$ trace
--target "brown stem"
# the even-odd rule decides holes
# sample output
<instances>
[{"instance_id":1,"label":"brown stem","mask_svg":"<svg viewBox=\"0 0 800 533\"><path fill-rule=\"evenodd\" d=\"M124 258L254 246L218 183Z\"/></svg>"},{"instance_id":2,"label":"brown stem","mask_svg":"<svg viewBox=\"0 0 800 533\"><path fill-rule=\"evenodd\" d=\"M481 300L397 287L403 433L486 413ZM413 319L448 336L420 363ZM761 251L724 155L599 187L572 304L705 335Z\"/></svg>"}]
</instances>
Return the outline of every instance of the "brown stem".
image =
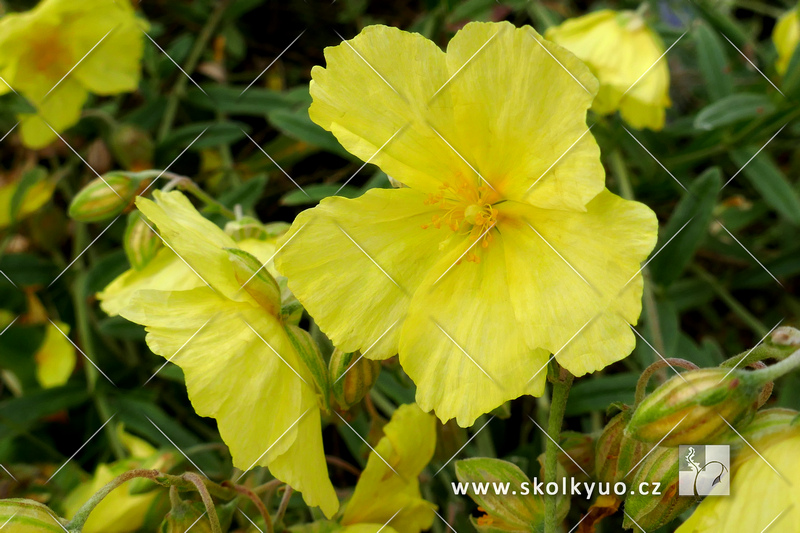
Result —
<instances>
[{"instance_id":1,"label":"brown stem","mask_svg":"<svg viewBox=\"0 0 800 533\"><path fill-rule=\"evenodd\" d=\"M351 464L339 458L334 456L330 456L326 455L325 458L327 463L336 466L353 474L357 477L361 475L361 471L357 468Z\"/></svg>"},{"instance_id":2,"label":"brown stem","mask_svg":"<svg viewBox=\"0 0 800 533\"><path fill-rule=\"evenodd\" d=\"M277 527L277 525L281 522L286 511L288 507L289 501L294 490L290 485L286 485L284 494L282 498L279 506L273 523L273 527Z\"/></svg>"},{"instance_id":3,"label":"brown stem","mask_svg":"<svg viewBox=\"0 0 800 533\"><path fill-rule=\"evenodd\" d=\"M635 394L634 406L638 406L645 396L648 382L654 373L660 369L669 366L676 366L690 370L695 370L700 367L687 360L679 358L668 358L654 362L645 369L637 382Z\"/></svg>"},{"instance_id":4,"label":"brown stem","mask_svg":"<svg viewBox=\"0 0 800 533\"><path fill-rule=\"evenodd\" d=\"M273 524L269 513L264 503L255 492L247 487L230 483L227 481L221 485L227 486L233 489L238 493L250 499L254 504L263 518L267 528L267 533L274 533Z\"/></svg>"},{"instance_id":5,"label":"brown stem","mask_svg":"<svg viewBox=\"0 0 800 533\"><path fill-rule=\"evenodd\" d=\"M186 472L182 477L194 485L201 497L206 509L211 527L213 533L222 533L221 527L214 503L211 495L202 478L198 475L192 472Z\"/></svg>"}]
</instances>

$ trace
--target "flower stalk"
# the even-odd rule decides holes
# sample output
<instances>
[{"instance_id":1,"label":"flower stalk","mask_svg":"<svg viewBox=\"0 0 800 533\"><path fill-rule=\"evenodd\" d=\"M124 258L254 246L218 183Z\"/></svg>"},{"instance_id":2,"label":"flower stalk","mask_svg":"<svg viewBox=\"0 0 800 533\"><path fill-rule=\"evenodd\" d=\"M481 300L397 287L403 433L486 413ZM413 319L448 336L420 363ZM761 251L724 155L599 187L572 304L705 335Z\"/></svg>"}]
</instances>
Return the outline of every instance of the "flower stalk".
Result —
<instances>
[{"instance_id":1,"label":"flower stalk","mask_svg":"<svg viewBox=\"0 0 800 533\"><path fill-rule=\"evenodd\" d=\"M560 440L561 432L568 394L575 376L563 369L561 379L553 382L552 393L552 399L550 409L548 427L548 437L545 452L545 473L546 483L556 482L557 472L558 447L556 443ZM545 499L545 533L554 533L558 530L557 505L557 499L554 495Z\"/></svg>"}]
</instances>

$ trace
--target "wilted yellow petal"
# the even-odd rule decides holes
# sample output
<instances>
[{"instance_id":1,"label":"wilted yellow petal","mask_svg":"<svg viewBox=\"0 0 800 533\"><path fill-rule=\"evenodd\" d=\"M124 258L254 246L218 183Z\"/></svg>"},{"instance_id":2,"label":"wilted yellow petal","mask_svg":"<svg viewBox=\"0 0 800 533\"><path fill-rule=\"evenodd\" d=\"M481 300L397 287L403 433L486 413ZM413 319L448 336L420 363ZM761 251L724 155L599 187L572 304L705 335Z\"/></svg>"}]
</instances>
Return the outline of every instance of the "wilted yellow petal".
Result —
<instances>
[{"instance_id":1,"label":"wilted yellow petal","mask_svg":"<svg viewBox=\"0 0 800 533\"><path fill-rule=\"evenodd\" d=\"M204 286L189 291L139 291L129 306L121 311L122 317L147 326L147 342L153 352L169 359L183 370L190 399L197 414L217 419L221 436L229 447L236 467L245 470L258 466L268 466L274 475L301 491L306 502L312 506L320 506L327 516L331 516L339 505L328 476L322 448L319 412L311 375L301 362L277 319L250 303L233 301Z\"/></svg>"},{"instance_id":2,"label":"wilted yellow petal","mask_svg":"<svg viewBox=\"0 0 800 533\"><path fill-rule=\"evenodd\" d=\"M68 335L70 330L68 325L60 321L53 324L47 324L43 343L34 355L36 366L36 374L37 380L42 387L47 388L63 385L67 382L76 364L76 355L75 348L64 335Z\"/></svg>"},{"instance_id":3,"label":"wilted yellow petal","mask_svg":"<svg viewBox=\"0 0 800 533\"><path fill-rule=\"evenodd\" d=\"M342 518L342 524L351 527L356 524L374 523L378 525L387 524L399 533L415 533L430 528L434 518L435 505L423 499L420 492L418 477L432 457L436 442L435 418L423 412L414 403L399 406L384 429L384 435L369 457L366 468L361 475Z\"/></svg>"}]
</instances>

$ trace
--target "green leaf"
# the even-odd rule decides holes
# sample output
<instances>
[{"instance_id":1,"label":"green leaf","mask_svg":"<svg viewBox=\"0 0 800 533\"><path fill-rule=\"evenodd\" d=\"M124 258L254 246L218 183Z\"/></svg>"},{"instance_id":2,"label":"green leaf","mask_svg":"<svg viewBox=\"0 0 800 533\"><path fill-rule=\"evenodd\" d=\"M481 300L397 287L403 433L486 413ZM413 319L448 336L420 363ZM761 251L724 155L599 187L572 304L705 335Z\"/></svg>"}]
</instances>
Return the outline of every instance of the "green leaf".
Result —
<instances>
[{"instance_id":1,"label":"green leaf","mask_svg":"<svg viewBox=\"0 0 800 533\"><path fill-rule=\"evenodd\" d=\"M796 100L800 99L800 46L796 47L788 65L787 70L783 77L782 88L786 97L792 100Z\"/></svg>"},{"instance_id":2,"label":"green leaf","mask_svg":"<svg viewBox=\"0 0 800 533\"><path fill-rule=\"evenodd\" d=\"M694 121L694 128L702 130L710 130L724 126L730 125L743 120L758 118L772 114L776 108L765 94L742 93L727 96L705 107L699 112Z\"/></svg>"},{"instance_id":3,"label":"green leaf","mask_svg":"<svg viewBox=\"0 0 800 533\"><path fill-rule=\"evenodd\" d=\"M656 251L662 248L668 240L672 239L660 253L649 263L650 271L654 280L659 284L667 285L678 279L690 262L694 254L706 236L721 185L721 173L719 168L713 167L702 174L691 184L684 196L676 207L670 219L663 230Z\"/></svg>"},{"instance_id":4,"label":"green leaf","mask_svg":"<svg viewBox=\"0 0 800 533\"><path fill-rule=\"evenodd\" d=\"M10 399L0 403L0 439L6 439L26 432L40 421L40 419L48 415L83 404L89 400L89 396L85 386L66 385L62 387L33 391L22 397Z\"/></svg>"},{"instance_id":5,"label":"green leaf","mask_svg":"<svg viewBox=\"0 0 800 533\"><path fill-rule=\"evenodd\" d=\"M741 149L733 150L730 154L734 162L741 168L744 175L761 195L766 203L782 215L794 225L800 225L800 198L786 177L767 153L763 151L754 157L760 148L755 146L749 146Z\"/></svg>"},{"instance_id":6,"label":"green leaf","mask_svg":"<svg viewBox=\"0 0 800 533\"><path fill-rule=\"evenodd\" d=\"M283 196L280 201L282 205L292 206L317 204L323 199L330 196L341 196L347 198L355 198L360 196L361 192L358 188L350 186L341 187L341 185L335 184L315 184L304 187L305 193L300 190L293 190Z\"/></svg>"},{"instance_id":7,"label":"green leaf","mask_svg":"<svg viewBox=\"0 0 800 533\"><path fill-rule=\"evenodd\" d=\"M292 105L291 99L286 95L280 92L253 86L249 89L245 86L238 86L234 87L208 84L202 84L202 88L205 92L195 88L187 92L186 100L189 104L202 109L236 115L258 116L262 117L269 112L278 109L284 109Z\"/></svg>"},{"instance_id":8,"label":"green leaf","mask_svg":"<svg viewBox=\"0 0 800 533\"><path fill-rule=\"evenodd\" d=\"M251 127L243 122L230 121L220 122L214 122L195 123L175 129L161 145L170 147L183 149L191 144L191 149L195 151L218 146L231 144L245 138Z\"/></svg>"},{"instance_id":9,"label":"green leaf","mask_svg":"<svg viewBox=\"0 0 800 533\"><path fill-rule=\"evenodd\" d=\"M339 143L333 135L313 122L308 115L308 109L302 109L298 111L280 110L270 112L268 116L270 123L281 132L293 138L318 147L350 160L355 159Z\"/></svg>"},{"instance_id":10,"label":"green leaf","mask_svg":"<svg viewBox=\"0 0 800 533\"><path fill-rule=\"evenodd\" d=\"M51 263L35 255L24 253L18 254L4 254L0 259L0 270L18 285L23 286L39 285L48 286L56 277L60 271ZM6 282L5 278L0 277L0 285Z\"/></svg>"},{"instance_id":11,"label":"green leaf","mask_svg":"<svg viewBox=\"0 0 800 533\"><path fill-rule=\"evenodd\" d=\"M707 24L701 23L696 26L693 33L697 49L699 67L705 81L705 85L712 100L717 100L733 94L733 83L729 72L730 68L723 47L728 43L723 43L716 31L711 29Z\"/></svg>"},{"instance_id":12,"label":"green leaf","mask_svg":"<svg viewBox=\"0 0 800 533\"><path fill-rule=\"evenodd\" d=\"M611 375L602 375L596 378L581 381L575 384L570 393L565 412L566 416L575 416L599 410L604 411L606 407L615 402L623 402L628 404L633 403L635 387L640 374L633 372Z\"/></svg>"},{"instance_id":13,"label":"green leaf","mask_svg":"<svg viewBox=\"0 0 800 533\"><path fill-rule=\"evenodd\" d=\"M236 205L240 205L244 211L252 210L263 194L265 188L269 178L263 174L254 177L233 189L225 192L218 199L222 204L231 209Z\"/></svg>"},{"instance_id":14,"label":"green leaf","mask_svg":"<svg viewBox=\"0 0 800 533\"><path fill-rule=\"evenodd\" d=\"M136 324L118 316L101 319L98 324L98 331L102 334L112 338L127 340L145 340L146 332L143 326Z\"/></svg>"}]
</instances>

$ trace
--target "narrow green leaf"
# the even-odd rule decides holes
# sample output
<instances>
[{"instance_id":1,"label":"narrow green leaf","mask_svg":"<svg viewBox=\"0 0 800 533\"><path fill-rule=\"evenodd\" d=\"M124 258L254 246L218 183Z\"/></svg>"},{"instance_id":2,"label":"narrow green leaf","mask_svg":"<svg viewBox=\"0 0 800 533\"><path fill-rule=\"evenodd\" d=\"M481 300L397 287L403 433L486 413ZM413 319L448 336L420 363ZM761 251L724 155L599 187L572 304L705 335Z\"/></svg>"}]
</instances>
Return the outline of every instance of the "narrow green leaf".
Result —
<instances>
[{"instance_id":1,"label":"narrow green leaf","mask_svg":"<svg viewBox=\"0 0 800 533\"><path fill-rule=\"evenodd\" d=\"M723 42L718 33L706 24L702 23L696 26L693 33L697 49L699 67L705 81L705 85L712 100L718 100L733 93L733 85L729 70L730 68L724 51Z\"/></svg>"},{"instance_id":2,"label":"narrow green leaf","mask_svg":"<svg viewBox=\"0 0 800 533\"><path fill-rule=\"evenodd\" d=\"M234 143L246 137L246 132L250 131L250 126L242 122L229 121L225 122L204 122L191 124L175 129L161 145L183 149L191 144L191 149L195 151L207 148Z\"/></svg>"},{"instance_id":3,"label":"narrow green leaf","mask_svg":"<svg viewBox=\"0 0 800 533\"><path fill-rule=\"evenodd\" d=\"M236 87L207 84L202 86L204 93L199 89L195 88L187 92L186 101L193 106L210 111L217 111L233 115L263 116L271 111L292 106L292 100L285 94L280 92L258 87L234 86Z\"/></svg>"},{"instance_id":4,"label":"narrow green leaf","mask_svg":"<svg viewBox=\"0 0 800 533\"><path fill-rule=\"evenodd\" d=\"M766 94L743 93L741 94L734 94L723 98L705 107L699 112L694 121L694 128L702 130L709 130L733 124L742 120L758 118L772 114L776 109Z\"/></svg>"},{"instance_id":5,"label":"narrow green leaf","mask_svg":"<svg viewBox=\"0 0 800 533\"><path fill-rule=\"evenodd\" d=\"M350 198L356 198L362 193L358 188L350 186L341 187L341 185L335 184L318 184L304 187L305 193L300 190L294 190L284 195L281 199L281 204L289 206L308 205L318 204L324 198L335 195Z\"/></svg>"},{"instance_id":6,"label":"narrow green leaf","mask_svg":"<svg viewBox=\"0 0 800 533\"><path fill-rule=\"evenodd\" d=\"M765 202L793 224L800 225L800 199L787 178L767 153L763 151L754 157L760 148L756 146L749 146L744 148L731 151L730 156L739 168L743 168L742 173L762 196Z\"/></svg>"},{"instance_id":7,"label":"narrow green leaf","mask_svg":"<svg viewBox=\"0 0 800 533\"><path fill-rule=\"evenodd\" d=\"M273 126L283 133L293 138L318 147L347 159L353 159L352 155L347 152L333 135L313 122L308 115L308 109L302 109L298 111L283 110L272 111L268 115L269 120Z\"/></svg>"},{"instance_id":8,"label":"narrow green leaf","mask_svg":"<svg viewBox=\"0 0 800 533\"><path fill-rule=\"evenodd\" d=\"M662 231L656 250L672 239L660 253L651 262L649 266L653 278L658 284L667 285L678 279L687 266L706 235L721 185L721 173L719 168L713 167L702 174L691 184L687 192L676 207L670 219Z\"/></svg>"}]
</instances>

